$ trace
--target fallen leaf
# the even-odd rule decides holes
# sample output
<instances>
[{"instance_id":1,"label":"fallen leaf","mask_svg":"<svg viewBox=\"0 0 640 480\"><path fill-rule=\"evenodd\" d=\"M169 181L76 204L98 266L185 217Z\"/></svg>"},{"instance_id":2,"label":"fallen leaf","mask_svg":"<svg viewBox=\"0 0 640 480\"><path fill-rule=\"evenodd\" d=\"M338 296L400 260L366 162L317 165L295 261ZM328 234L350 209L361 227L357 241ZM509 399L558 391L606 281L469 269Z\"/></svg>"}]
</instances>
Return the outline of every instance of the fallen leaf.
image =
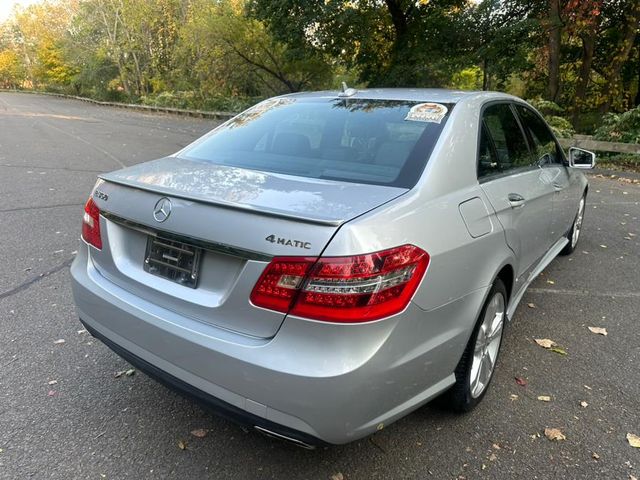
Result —
<instances>
[{"instance_id":1,"label":"fallen leaf","mask_svg":"<svg viewBox=\"0 0 640 480\"><path fill-rule=\"evenodd\" d=\"M344 480L344 477L342 473L340 472L331 475L330 479L333 480Z\"/></svg>"},{"instance_id":2,"label":"fallen leaf","mask_svg":"<svg viewBox=\"0 0 640 480\"><path fill-rule=\"evenodd\" d=\"M48 382L48 385L56 385L58 383L57 380L52 380Z\"/></svg>"},{"instance_id":3,"label":"fallen leaf","mask_svg":"<svg viewBox=\"0 0 640 480\"><path fill-rule=\"evenodd\" d=\"M586 385L584 385L584 389L585 388L589 390L593 390L592 389L590 386Z\"/></svg>"},{"instance_id":4,"label":"fallen leaf","mask_svg":"<svg viewBox=\"0 0 640 480\"><path fill-rule=\"evenodd\" d=\"M127 376L131 376L135 374L136 372L136 370L134 369L127 369L129 370L125 371L125 375Z\"/></svg>"},{"instance_id":5,"label":"fallen leaf","mask_svg":"<svg viewBox=\"0 0 640 480\"><path fill-rule=\"evenodd\" d=\"M182 450L186 450L187 446L187 443L185 441L181 440L179 440L177 444L178 448Z\"/></svg>"},{"instance_id":6,"label":"fallen leaf","mask_svg":"<svg viewBox=\"0 0 640 480\"><path fill-rule=\"evenodd\" d=\"M190 432L191 434L192 435L198 438L203 438L208 434L208 430L206 429L195 429Z\"/></svg>"},{"instance_id":7,"label":"fallen leaf","mask_svg":"<svg viewBox=\"0 0 640 480\"><path fill-rule=\"evenodd\" d=\"M511 394L510 397L511 400L514 401L518 399L519 397L519 396L515 394Z\"/></svg>"},{"instance_id":8,"label":"fallen leaf","mask_svg":"<svg viewBox=\"0 0 640 480\"><path fill-rule=\"evenodd\" d=\"M517 384L521 386L525 386L527 385L527 381L524 378L520 377L514 377Z\"/></svg>"},{"instance_id":9,"label":"fallen leaf","mask_svg":"<svg viewBox=\"0 0 640 480\"><path fill-rule=\"evenodd\" d=\"M635 475L629 474L629 480L638 480L637 477L633 476Z\"/></svg>"},{"instance_id":10,"label":"fallen leaf","mask_svg":"<svg viewBox=\"0 0 640 480\"><path fill-rule=\"evenodd\" d=\"M600 457L596 452L592 452L592 458L599 461Z\"/></svg>"},{"instance_id":11,"label":"fallen leaf","mask_svg":"<svg viewBox=\"0 0 640 480\"><path fill-rule=\"evenodd\" d=\"M600 247L604 249L609 248L605 245L599 245Z\"/></svg>"},{"instance_id":12,"label":"fallen leaf","mask_svg":"<svg viewBox=\"0 0 640 480\"><path fill-rule=\"evenodd\" d=\"M493 453L488 457L488 460L493 462L493 461L497 460L497 456Z\"/></svg>"},{"instance_id":13,"label":"fallen leaf","mask_svg":"<svg viewBox=\"0 0 640 480\"><path fill-rule=\"evenodd\" d=\"M63 339L59 339L52 342L55 344L64 344L65 342L65 340Z\"/></svg>"},{"instance_id":14,"label":"fallen leaf","mask_svg":"<svg viewBox=\"0 0 640 480\"><path fill-rule=\"evenodd\" d=\"M581 401L580 404L583 408L587 408L589 404L585 401Z\"/></svg>"},{"instance_id":15,"label":"fallen leaf","mask_svg":"<svg viewBox=\"0 0 640 480\"><path fill-rule=\"evenodd\" d=\"M547 283L553 285L556 283L552 280L547 280Z\"/></svg>"},{"instance_id":16,"label":"fallen leaf","mask_svg":"<svg viewBox=\"0 0 640 480\"><path fill-rule=\"evenodd\" d=\"M534 303L528 303L527 306L532 309L535 309L536 307Z\"/></svg>"},{"instance_id":17,"label":"fallen leaf","mask_svg":"<svg viewBox=\"0 0 640 480\"><path fill-rule=\"evenodd\" d=\"M567 355L568 353L563 348L557 347L552 347L554 348L550 348L549 350L555 353L557 353L561 355Z\"/></svg>"},{"instance_id":18,"label":"fallen leaf","mask_svg":"<svg viewBox=\"0 0 640 480\"><path fill-rule=\"evenodd\" d=\"M549 349L557 345L553 340L549 339L534 339L537 344L542 347L546 349Z\"/></svg>"},{"instance_id":19,"label":"fallen leaf","mask_svg":"<svg viewBox=\"0 0 640 480\"><path fill-rule=\"evenodd\" d=\"M635 448L640 448L640 437L636 435L631 433L627 433L626 438L631 446Z\"/></svg>"},{"instance_id":20,"label":"fallen leaf","mask_svg":"<svg viewBox=\"0 0 640 480\"><path fill-rule=\"evenodd\" d=\"M606 336L608 335L606 328L600 327L588 327L588 328L592 333L601 335Z\"/></svg>"},{"instance_id":21,"label":"fallen leaf","mask_svg":"<svg viewBox=\"0 0 640 480\"><path fill-rule=\"evenodd\" d=\"M80 329L82 330L78 330L77 333L80 335L87 333L87 330L85 329Z\"/></svg>"},{"instance_id":22,"label":"fallen leaf","mask_svg":"<svg viewBox=\"0 0 640 480\"><path fill-rule=\"evenodd\" d=\"M55 396L58 393L54 390L50 390L47 395L51 397Z\"/></svg>"},{"instance_id":23,"label":"fallen leaf","mask_svg":"<svg viewBox=\"0 0 640 480\"><path fill-rule=\"evenodd\" d=\"M551 441L559 441L566 440L566 436L559 429L555 428L545 428L544 433L547 438Z\"/></svg>"},{"instance_id":24,"label":"fallen leaf","mask_svg":"<svg viewBox=\"0 0 640 480\"><path fill-rule=\"evenodd\" d=\"M540 401L546 402L550 402L551 401L551 397L550 396L542 395L540 396L539 396L536 398Z\"/></svg>"},{"instance_id":25,"label":"fallen leaf","mask_svg":"<svg viewBox=\"0 0 640 480\"><path fill-rule=\"evenodd\" d=\"M499 444L495 443L491 445L493 446L492 447L497 450L500 450L501 448Z\"/></svg>"}]
</instances>

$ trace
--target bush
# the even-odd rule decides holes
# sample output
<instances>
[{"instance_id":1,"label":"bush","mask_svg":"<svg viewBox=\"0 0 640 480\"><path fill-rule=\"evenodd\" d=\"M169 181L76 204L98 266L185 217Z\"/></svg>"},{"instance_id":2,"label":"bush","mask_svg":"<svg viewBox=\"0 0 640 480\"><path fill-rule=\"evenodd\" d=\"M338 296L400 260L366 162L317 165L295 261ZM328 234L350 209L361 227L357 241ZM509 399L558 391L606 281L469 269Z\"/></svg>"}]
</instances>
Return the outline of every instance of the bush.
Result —
<instances>
[{"instance_id":1,"label":"bush","mask_svg":"<svg viewBox=\"0 0 640 480\"><path fill-rule=\"evenodd\" d=\"M568 120L563 117L557 116L545 116L546 120L556 136L563 138L569 138L573 137L576 133L572 125Z\"/></svg>"},{"instance_id":2,"label":"bush","mask_svg":"<svg viewBox=\"0 0 640 480\"><path fill-rule=\"evenodd\" d=\"M602 126L597 129L594 134L594 139L613 142L634 143L640 143L640 107L637 107L621 114L610 113L604 116Z\"/></svg>"},{"instance_id":3,"label":"bush","mask_svg":"<svg viewBox=\"0 0 640 480\"><path fill-rule=\"evenodd\" d=\"M597 163L599 167L614 170L640 172L640 155L632 154L622 154L606 152L597 152Z\"/></svg>"},{"instance_id":4,"label":"bush","mask_svg":"<svg viewBox=\"0 0 640 480\"><path fill-rule=\"evenodd\" d=\"M262 98L232 96L202 96L192 91L167 91L156 95L142 96L139 101L144 105L160 107L188 109L216 111L239 112L260 101Z\"/></svg>"},{"instance_id":5,"label":"bush","mask_svg":"<svg viewBox=\"0 0 640 480\"><path fill-rule=\"evenodd\" d=\"M576 133L571 123L565 118L560 115L564 113L564 109L557 104L553 102L538 98L529 101L544 117L554 133L557 137L566 138L572 138Z\"/></svg>"}]
</instances>

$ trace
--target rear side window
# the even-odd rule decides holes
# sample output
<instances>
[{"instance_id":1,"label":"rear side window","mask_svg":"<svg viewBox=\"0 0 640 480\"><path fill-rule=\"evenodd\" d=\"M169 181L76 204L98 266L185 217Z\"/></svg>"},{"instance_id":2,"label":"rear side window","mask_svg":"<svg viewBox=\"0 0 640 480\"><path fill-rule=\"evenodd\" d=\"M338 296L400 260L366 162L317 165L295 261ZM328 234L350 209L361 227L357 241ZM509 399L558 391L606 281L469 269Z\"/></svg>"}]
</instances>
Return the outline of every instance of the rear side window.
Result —
<instances>
[{"instance_id":1,"label":"rear side window","mask_svg":"<svg viewBox=\"0 0 640 480\"><path fill-rule=\"evenodd\" d=\"M482 115L482 125L481 129L478 174L479 178L500 174L508 173L531 165L531 158L527 143L519 124L509 104L494 104L485 108Z\"/></svg>"},{"instance_id":2,"label":"rear side window","mask_svg":"<svg viewBox=\"0 0 640 480\"><path fill-rule=\"evenodd\" d=\"M420 176L453 106L440 104L393 100L322 98L294 98L282 97L265 101L248 110L186 149L182 154L189 158L224 165L304 177L410 188L414 186Z\"/></svg>"},{"instance_id":3,"label":"rear side window","mask_svg":"<svg viewBox=\"0 0 640 480\"><path fill-rule=\"evenodd\" d=\"M535 113L530 109L521 105L516 105L516 109L521 119L524 128L531 140L534 149L533 156L534 154L533 162L540 166L562 163L562 154L558 145L550 130L544 121Z\"/></svg>"}]
</instances>

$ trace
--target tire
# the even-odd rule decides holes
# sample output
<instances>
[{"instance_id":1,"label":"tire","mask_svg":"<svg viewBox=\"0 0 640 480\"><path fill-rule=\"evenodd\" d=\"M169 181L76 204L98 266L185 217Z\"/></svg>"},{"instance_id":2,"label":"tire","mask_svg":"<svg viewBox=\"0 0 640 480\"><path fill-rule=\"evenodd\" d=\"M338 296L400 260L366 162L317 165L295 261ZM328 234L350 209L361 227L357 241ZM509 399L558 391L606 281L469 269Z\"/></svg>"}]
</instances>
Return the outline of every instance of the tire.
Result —
<instances>
[{"instance_id":1,"label":"tire","mask_svg":"<svg viewBox=\"0 0 640 480\"><path fill-rule=\"evenodd\" d=\"M494 282L482 308L469 342L455 370L456 382L443 398L449 409L459 413L469 412L480 402L486 393L494 372L500 349L506 320L507 292L504 283L498 278ZM488 343L482 343L486 340L487 320L491 326L495 326L493 337ZM488 363L483 362L490 362L489 371L479 370L489 367ZM482 371L486 372L481 377ZM484 359L488 354L488 360Z\"/></svg>"},{"instance_id":2,"label":"tire","mask_svg":"<svg viewBox=\"0 0 640 480\"><path fill-rule=\"evenodd\" d=\"M561 250L559 254L564 256L569 255L574 252L577 246L581 231L581 229L584 217L586 201L586 194L584 194L581 199L578 207L578 211L575 218L570 230L567 234L567 237L569 241L565 247Z\"/></svg>"}]
</instances>

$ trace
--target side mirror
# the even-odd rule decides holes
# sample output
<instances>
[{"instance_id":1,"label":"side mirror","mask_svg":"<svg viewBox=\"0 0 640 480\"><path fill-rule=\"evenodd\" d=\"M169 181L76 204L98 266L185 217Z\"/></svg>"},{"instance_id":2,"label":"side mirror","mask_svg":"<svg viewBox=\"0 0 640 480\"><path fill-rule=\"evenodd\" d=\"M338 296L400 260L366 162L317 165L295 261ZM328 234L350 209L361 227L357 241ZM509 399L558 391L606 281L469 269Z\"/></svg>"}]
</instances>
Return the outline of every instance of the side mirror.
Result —
<instances>
[{"instance_id":1,"label":"side mirror","mask_svg":"<svg viewBox=\"0 0 640 480\"><path fill-rule=\"evenodd\" d=\"M596 157L595 153L580 148L574 147L569 148L569 166L573 168L586 169L591 169L595 167L596 161Z\"/></svg>"}]
</instances>

